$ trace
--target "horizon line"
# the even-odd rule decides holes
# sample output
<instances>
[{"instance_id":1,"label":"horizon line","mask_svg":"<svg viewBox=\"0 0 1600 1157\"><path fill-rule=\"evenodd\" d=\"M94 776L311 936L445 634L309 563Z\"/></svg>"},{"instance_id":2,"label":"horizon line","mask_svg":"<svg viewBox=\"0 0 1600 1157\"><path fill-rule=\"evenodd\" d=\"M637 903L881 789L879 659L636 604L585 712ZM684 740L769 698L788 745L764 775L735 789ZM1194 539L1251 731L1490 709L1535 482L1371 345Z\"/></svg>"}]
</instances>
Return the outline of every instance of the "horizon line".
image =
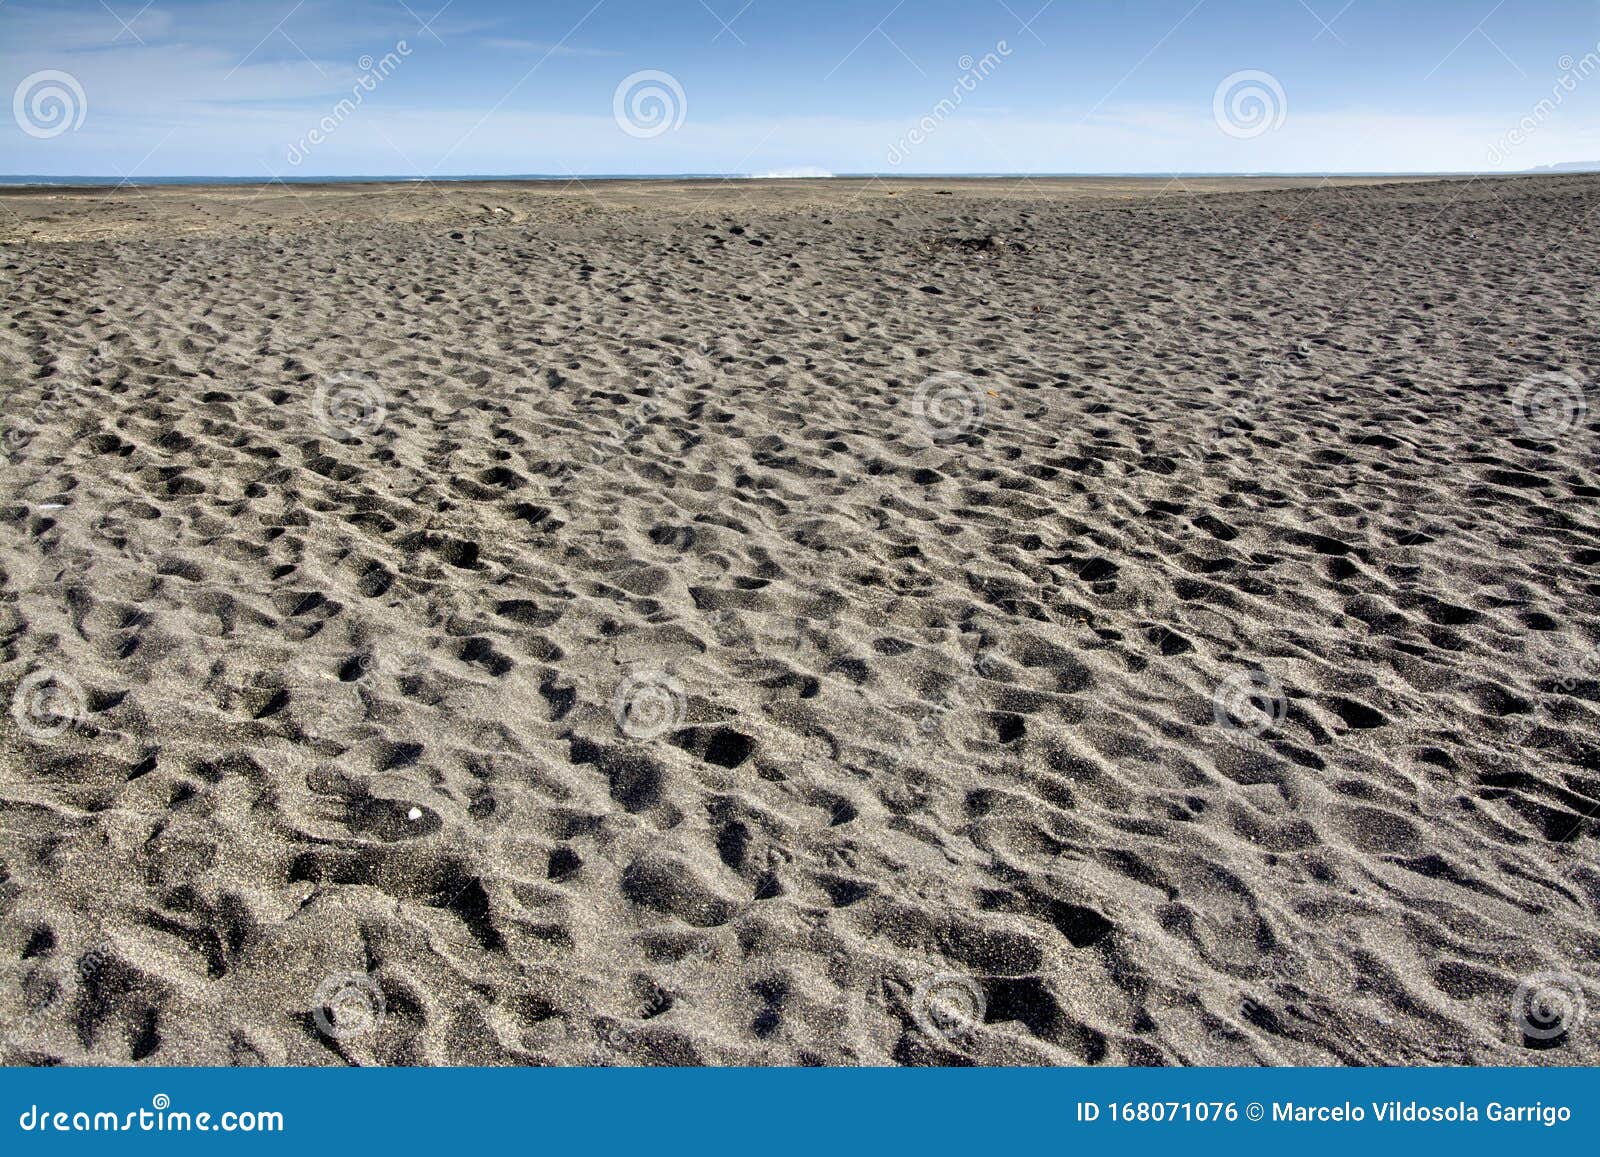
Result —
<instances>
[{"instance_id":1,"label":"horizon line","mask_svg":"<svg viewBox=\"0 0 1600 1157\"><path fill-rule=\"evenodd\" d=\"M99 187L137 187L149 185L225 184L459 183L506 181L564 183L592 181L708 181L957 180L1228 178L1410 178L1568 176L1600 171L1599 162L1593 169L1546 166L1510 171L1471 170L1164 170L905 172L870 171L833 173L787 172L564 173L469 173L432 176L409 174L341 174L274 176L215 174L174 174L129 178L120 175L0 173L0 186Z\"/></svg>"}]
</instances>

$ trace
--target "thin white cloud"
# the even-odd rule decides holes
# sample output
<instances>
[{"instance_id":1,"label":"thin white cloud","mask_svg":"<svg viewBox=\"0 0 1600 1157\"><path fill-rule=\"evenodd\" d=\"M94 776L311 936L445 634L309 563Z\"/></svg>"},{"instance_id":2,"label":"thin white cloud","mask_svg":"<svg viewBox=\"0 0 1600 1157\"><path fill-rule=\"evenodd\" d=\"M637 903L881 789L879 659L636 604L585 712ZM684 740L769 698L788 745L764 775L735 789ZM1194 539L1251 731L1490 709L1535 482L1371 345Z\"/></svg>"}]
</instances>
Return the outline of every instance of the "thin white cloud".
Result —
<instances>
[{"instance_id":1,"label":"thin white cloud","mask_svg":"<svg viewBox=\"0 0 1600 1157\"><path fill-rule=\"evenodd\" d=\"M502 50L532 54L572 57L620 57L622 53L614 50L587 48L535 40L509 37L489 37L481 41L485 46Z\"/></svg>"}]
</instances>

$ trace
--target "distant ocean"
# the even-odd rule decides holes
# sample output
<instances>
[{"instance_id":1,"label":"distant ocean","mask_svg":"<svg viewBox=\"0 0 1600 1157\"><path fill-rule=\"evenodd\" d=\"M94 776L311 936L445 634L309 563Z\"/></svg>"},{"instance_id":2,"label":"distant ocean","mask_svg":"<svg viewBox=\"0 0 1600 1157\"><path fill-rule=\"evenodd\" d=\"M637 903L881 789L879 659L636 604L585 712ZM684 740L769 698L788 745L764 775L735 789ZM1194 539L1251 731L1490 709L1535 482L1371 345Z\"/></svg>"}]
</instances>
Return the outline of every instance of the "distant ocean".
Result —
<instances>
[{"instance_id":1,"label":"distant ocean","mask_svg":"<svg viewBox=\"0 0 1600 1157\"><path fill-rule=\"evenodd\" d=\"M877 172L828 174L810 172L749 174L703 173L657 174L461 174L427 177L398 174L365 176L298 176L275 178L224 176L176 176L125 178L100 176L0 175L0 187L29 186L89 187L202 185L421 183L512 181L567 183L574 181L643 180L675 181L700 180L824 179L1015 179L1153 179L1242 177L1437 177L1474 175L1466 172L1293 172L1116 172L1092 173L947 173Z\"/></svg>"}]
</instances>

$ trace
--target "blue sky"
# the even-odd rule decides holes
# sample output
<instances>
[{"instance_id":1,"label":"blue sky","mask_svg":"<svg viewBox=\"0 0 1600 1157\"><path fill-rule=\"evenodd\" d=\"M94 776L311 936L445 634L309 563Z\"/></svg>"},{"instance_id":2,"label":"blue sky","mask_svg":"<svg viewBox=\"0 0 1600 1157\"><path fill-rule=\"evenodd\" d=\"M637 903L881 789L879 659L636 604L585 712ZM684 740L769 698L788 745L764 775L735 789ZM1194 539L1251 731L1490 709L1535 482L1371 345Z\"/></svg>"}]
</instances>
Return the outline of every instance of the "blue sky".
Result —
<instances>
[{"instance_id":1,"label":"blue sky","mask_svg":"<svg viewBox=\"0 0 1600 1157\"><path fill-rule=\"evenodd\" d=\"M108 176L273 176L494 173L1089 172L1505 170L1600 158L1600 1L1584 0L1109 0L1099 3L1035 0L530 0L260 0L248 4L209 0L0 0L0 81L13 96L11 117L0 119L0 172Z\"/></svg>"}]
</instances>

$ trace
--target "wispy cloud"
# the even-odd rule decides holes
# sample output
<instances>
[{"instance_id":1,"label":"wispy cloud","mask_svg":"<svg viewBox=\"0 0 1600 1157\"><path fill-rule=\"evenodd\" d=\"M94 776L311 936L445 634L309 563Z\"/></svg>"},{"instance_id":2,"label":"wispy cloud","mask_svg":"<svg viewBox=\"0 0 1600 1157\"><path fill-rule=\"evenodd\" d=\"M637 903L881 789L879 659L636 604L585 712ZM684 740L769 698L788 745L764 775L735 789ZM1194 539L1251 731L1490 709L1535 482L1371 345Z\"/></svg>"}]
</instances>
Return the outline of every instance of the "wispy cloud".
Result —
<instances>
[{"instance_id":1,"label":"wispy cloud","mask_svg":"<svg viewBox=\"0 0 1600 1157\"><path fill-rule=\"evenodd\" d=\"M535 40L509 37L489 37L480 41L484 46L505 51L521 52L531 54L570 57L621 57L623 53L613 50L581 47Z\"/></svg>"}]
</instances>

